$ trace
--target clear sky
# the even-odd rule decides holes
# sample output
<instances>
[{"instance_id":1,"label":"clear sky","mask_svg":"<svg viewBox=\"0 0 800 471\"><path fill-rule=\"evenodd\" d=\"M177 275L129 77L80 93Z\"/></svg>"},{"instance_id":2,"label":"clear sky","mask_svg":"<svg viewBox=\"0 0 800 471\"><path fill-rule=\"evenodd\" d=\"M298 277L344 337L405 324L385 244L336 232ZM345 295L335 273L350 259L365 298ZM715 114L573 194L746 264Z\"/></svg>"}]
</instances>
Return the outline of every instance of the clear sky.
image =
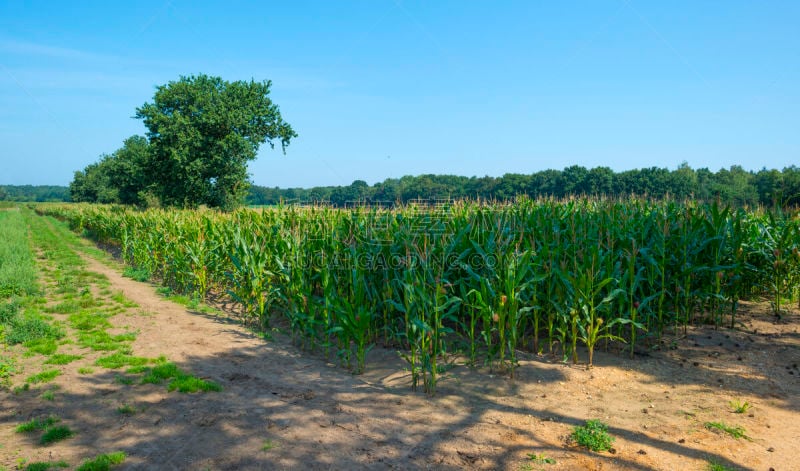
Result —
<instances>
[{"instance_id":1,"label":"clear sky","mask_svg":"<svg viewBox=\"0 0 800 471\"><path fill-rule=\"evenodd\" d=\"M349 184L357 178L372 183L391 177L429 173L498 176L508 172L523 173L572 165L605 166L618 170L653 166L674 168L684 161L694 168L740 165L747 169L779 168L800 163L800 1L676 1L636 0L538 1L406 0L261 2L257 1L0 1L0 184L69 184L75 171L116 150L127 136L146 132L140 120L133 119L135 108L152 99L155 86L195 73L218 75L227 80L273 80L272 97L299 135L284 155L265 146L249 168L255 184L281 187Z\"/></svg>"}]
</instances>

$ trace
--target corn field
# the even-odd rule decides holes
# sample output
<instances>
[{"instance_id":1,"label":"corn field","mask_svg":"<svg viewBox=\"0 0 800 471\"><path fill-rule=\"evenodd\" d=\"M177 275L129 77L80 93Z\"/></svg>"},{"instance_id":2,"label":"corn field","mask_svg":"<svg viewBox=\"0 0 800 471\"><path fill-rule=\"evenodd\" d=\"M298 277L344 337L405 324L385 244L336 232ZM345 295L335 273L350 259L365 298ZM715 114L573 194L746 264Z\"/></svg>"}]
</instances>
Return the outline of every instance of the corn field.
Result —
<instances>
[{"instance_id":1,"label":"corn field","mask_svg":"<svg viewBox=\"0 0 800 471\"><path fill-rule=\"evenodd\" d=\"M224 214L207 211L150 210L138 211L116 207L68 205L36 207L39 212L61 218L100 242L118 246L125 263L152 276L174 291L203 299L210 294L225 294L238 304L245 322L266 328L272 321L288 327L296 344L334 358L357 374L365 369L368 349L377 344L398 348L411 373L412 386L433 394L446 359L457 352L474 365L481 363L514 376L518 351L549 352L577 363L583 346L590 366L596 347L620 349L633 356L635 349L659 344L663 335L679 335L696 323L735 327L739 300L768 298L777 316L785 312L785 303L800 303L800 220L797 216L724 207L714 204L602 200L523 200L510 204L453 203L436 207L408 206L397 209L307 207L280 207L261 211L245 210Z\"/></svg>"}]
</instances>

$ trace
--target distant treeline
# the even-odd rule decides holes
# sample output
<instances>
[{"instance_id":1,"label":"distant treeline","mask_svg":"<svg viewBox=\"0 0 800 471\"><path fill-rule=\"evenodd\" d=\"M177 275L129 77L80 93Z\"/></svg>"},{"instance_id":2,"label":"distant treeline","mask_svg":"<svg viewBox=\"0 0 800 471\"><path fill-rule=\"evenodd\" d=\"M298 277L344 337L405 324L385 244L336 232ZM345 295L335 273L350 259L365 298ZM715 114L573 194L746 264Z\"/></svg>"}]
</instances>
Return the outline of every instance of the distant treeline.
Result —
<instances>
[{"instance_id":1,"label":"distant treeline","mask_svg":"<svg viewBox=\"0 0 800 471\"><path fill-rule=\"evenodd\" d=\"M468 199L509 200L519 195L563 197L574 195L600 195L613 197L635 195L656 198L694 199L707 201L716 199L738 206L763 206L800 207L800 168L793 166L778 170L745 171L740 165L713 172L706 168L694 169L684 164L674 170L656 167L617 172L605 167L587 168L580 166L571 166L561 170L547 170L529 174L507 174L500 177L467 177L451 175L426 175L391 178L370 186L365 181L358 180L347 186L329 186L306 189L298 188L283 189L251 185L245 202L250 205L273 205L281 203L325 203L340 207L364 203L389 205L421 200ZM0 186L0 200L13 201L70 201L70 188L58 186ZM118 192L96 191L90 194L111 196L96 202L117 203ZM91 201L85 194L76 200Z\"/></svg>"},{"instance_id":2,"label":"distant treeline","mask_svg":"<svg viewBox=\"0 0 800 471\"><path fill-rule=\"evenodd\" d=\"M468 177L449 175L431 175L407 176L397 179L391 178L371 186L359 179L348 186L329 186L306 189L297 188L283 189L252 185L246 202L251 205L274 205L282 201L286 203L308 203L323 202L341 207L360 203L383 204L406 203L416 200L471 199L508 200L520 195L527 195L531 197L548 196L559 198L575 195L609 196L613 197L635 195L656 198L690 198L707 201L717 199L738 206L800 206L800 168L793 166L778 170L747 171L738 166L713 172L706 168L694 169L685 164L674 170L656 167L617 172L605 167L587 168L580 166L571 166L561 170L547 170L529 174L506 174L501 177Z\"/></svg>"},{"instance_id":3,"label":"distant treeline","mask_svg":"<svg viewBox=\"0 0 800 471\"><path fill-rule=\"evenodd\" d=\"M70 201L69 188L65 186L53 186L49 185L45 186L21 185L0 185L0 201L29 202L55 202Z\"/></svg>"}]
</instances>

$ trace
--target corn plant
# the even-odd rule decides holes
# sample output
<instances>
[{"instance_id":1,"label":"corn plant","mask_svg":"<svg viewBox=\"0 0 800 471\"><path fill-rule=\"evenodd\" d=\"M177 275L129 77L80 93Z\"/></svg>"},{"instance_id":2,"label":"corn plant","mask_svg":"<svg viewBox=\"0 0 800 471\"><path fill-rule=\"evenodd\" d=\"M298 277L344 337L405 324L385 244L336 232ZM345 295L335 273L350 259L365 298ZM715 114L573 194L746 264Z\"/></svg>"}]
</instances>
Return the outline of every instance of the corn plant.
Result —
<instances>
[{"instance_id":1,"label":"corn plant","mask_svg":"<svg viewBox=\"0 0 800 471\"><path fill-rule=\"evenodd\" d=\"M244 236L238 229L234 235L229 254L234 269L228 273L232 286L227 292L234 300L242 305L245 320L249 322L257 320L259 324L265 327L269 325L270 308L277 296L278 289L276 285L279 275L272 268L277 264L274 255L262 249L252 237Z\"/></svg>"},{"instance_id":2,"label":"corn plant","mask_svg":"<svg viewBox=\"0 0 800 471\"><path fill-rule=\"evenodd\" d=\"M482 355L490 369L514 374L520 348L578 360L578 343L586 345L592 365L598 341L626 343L631 354L641 341L659 340L668 329L685 332L698 322L723 323L723 312L730 308L730 326L735 326L738 300L769 298L776 315L784 314L786 301L800 300L800 221L794 213L736 210L714 203L573 198L565 201L544 198L510 203L460 202L433 207L410 205L389 210L360 207L343 210L321 206L304 208L285 206L257 211L245 209L226 214L203 211L153 210L141 211L98 205L37 205L37 212L66 220L70 227L110 246L116 245L124 262L176 292L202 297L226 295L241 306L244 321L267 326L273 315L287 321L298 344L310 350L320 349L327 358L337 353L345 366L357 373L366 369L366 354L377 341L399 348L410 369L412 388L422 384L428 393L434 393L446 355L466 344L467 363L475 365Z\"/></svg>"}]
</instances>

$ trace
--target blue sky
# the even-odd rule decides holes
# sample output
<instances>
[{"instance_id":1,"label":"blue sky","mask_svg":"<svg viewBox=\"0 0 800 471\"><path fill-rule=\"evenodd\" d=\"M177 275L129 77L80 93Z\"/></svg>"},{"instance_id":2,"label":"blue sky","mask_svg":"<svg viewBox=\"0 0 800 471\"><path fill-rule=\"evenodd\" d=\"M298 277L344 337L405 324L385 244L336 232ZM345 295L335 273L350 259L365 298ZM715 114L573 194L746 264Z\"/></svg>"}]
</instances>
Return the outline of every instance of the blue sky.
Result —
<instances>
[{"instance_id":1,"label":"blue sky","mask_svg":"<svg viewBox=\"0 0 800 471\"><path fill-rule=\"evenodd\" d=\"M155 86L195 73L218 75L228 80L273 80L272 97L299 135L284 155L265 146L249 169L256 184L281 187L348 184L359 178L371 183L390 177L428 173L498 176L508 172L527 173L572 165L608 166L615 170L654 166L674 168L684 161L693 167L781 168L800 163L800 1L655 1L633 0L558 1L424 1L408 0L253 2L227 1L52 2L0 0L0 184L68 184L74 172L118 148L126 137L146 131L140 121L132 118L135 108L152 99Z\"/></svg>"}]
</instances>

